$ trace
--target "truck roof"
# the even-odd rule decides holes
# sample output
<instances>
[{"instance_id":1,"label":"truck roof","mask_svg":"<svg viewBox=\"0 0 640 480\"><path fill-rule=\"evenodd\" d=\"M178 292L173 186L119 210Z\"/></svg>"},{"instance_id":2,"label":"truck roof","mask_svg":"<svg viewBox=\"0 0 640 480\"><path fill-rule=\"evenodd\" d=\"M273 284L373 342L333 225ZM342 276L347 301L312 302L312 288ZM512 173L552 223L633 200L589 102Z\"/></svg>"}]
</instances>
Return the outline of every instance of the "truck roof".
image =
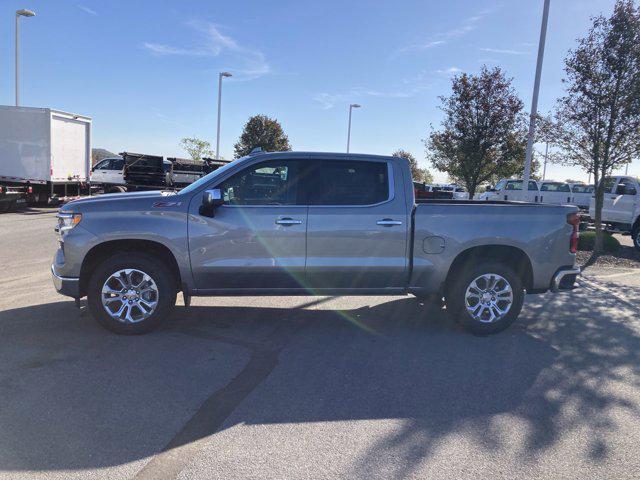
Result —
<instances>
[{"instance_id":1,"label":"truck roof","mask_svg":"<svg viewBox=\"0 0 640 480\"><path fill-rule=\"evenodd\" d=\"M294 151L283 151L281 152L264 152L251 155L252 158L266 157L281 158L307 156L307 157L331 159L342 159L363 160L372 159L381 160L400 159L407 160L402 157L398 157L381 155L356 153L324 152Z\"/></svg>"}]
</instances>

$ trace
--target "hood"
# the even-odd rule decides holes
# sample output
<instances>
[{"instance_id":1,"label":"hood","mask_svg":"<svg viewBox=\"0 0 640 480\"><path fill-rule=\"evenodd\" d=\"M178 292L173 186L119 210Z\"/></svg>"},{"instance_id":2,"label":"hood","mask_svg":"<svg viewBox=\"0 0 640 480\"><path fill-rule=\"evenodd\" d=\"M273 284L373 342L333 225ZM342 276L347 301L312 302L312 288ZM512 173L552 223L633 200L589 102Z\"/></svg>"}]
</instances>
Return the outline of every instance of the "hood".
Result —
<instances>
[{"instance_id":1,"label":"hood","mask_svg":"<svg viewBox=\"0 0 640 480\"><path fill-rule=\"evenodd\" d=\"M153 191L130 192L124 193L117 193L103 194L91 196L72 201L64 205L60 209L60 211L72 211L75 209L80 209L89 208L102 205L106 203L115 203L123 201L162 199L176 194L176 192L170 191L165 191L155 190Z\"/></svg>"}]
</instances>

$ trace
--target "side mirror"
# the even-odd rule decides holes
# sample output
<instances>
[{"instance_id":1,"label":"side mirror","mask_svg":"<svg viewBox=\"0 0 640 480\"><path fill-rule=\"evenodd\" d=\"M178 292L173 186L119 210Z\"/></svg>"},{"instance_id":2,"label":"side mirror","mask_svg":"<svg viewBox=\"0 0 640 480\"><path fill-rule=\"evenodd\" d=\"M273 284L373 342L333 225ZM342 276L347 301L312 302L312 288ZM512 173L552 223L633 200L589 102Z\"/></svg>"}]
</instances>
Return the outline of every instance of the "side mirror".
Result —
<instances>
[{"instance_id":1,"label":"side mirror","mask_svg":"<svg viewBox=\"0 0 640 480\"><path fill-rule=\"evenodd\" d=\"M214 189L206 190L203 195L202 200L202 204L200 207L200 213L201 215L213 217L215 214L215 209L220 206L224 204L224 200L220 189L216 188Z\"/></svg>"},{"instance_id":2,"label":"side mirror","mask_svg":"<svg viewBox=\"0 0 640 480\"><path fill-rule=\"evenodd\" d=\"M491 185L489 185L486 187L486 191L489 192L495 192L495 188Z\"/></svg>"}]
</instances>

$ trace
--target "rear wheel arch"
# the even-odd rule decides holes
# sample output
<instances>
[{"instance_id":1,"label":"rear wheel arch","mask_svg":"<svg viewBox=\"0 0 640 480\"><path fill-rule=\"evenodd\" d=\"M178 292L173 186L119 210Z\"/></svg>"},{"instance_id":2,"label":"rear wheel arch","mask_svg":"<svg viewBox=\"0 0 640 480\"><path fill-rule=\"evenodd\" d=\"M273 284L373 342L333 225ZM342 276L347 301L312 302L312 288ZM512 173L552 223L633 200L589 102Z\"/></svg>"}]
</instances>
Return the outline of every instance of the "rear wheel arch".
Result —
<instances>
[{"instance_id":1,"label":"rear wheel arch","mask_svg":"<svg viewBox=\"0 0 640 480\"><path fill-rule=\"evenodd\" d=\"M463 269L489 260L505 264L517 274L526 290L532 290L533 286L533 270L531 261L527 254L522 250L516 247L508 245L483 245L469 248L459 253L451 265L444 284L444 288L445 292L449 288Z\"/></svg>"},{"instance_id":2,"label":"rear wheel arch","mask_svg":"<svg viewBox=\"0 0 640 480\"><path fill-rule=\"evenodd\" d=\"M175 280L176 288L177 292L182 289L182 282L179 267L176 258L170 249L161 243L155 241L137 240L113 240L101 243L95 246L86 254L82 264L80 275L80 295L85 296L87 292L90 277L95 269L108 258L121 253L138 253L148 255L160 259L170 272Z\"/></svg>"}]
</instances>

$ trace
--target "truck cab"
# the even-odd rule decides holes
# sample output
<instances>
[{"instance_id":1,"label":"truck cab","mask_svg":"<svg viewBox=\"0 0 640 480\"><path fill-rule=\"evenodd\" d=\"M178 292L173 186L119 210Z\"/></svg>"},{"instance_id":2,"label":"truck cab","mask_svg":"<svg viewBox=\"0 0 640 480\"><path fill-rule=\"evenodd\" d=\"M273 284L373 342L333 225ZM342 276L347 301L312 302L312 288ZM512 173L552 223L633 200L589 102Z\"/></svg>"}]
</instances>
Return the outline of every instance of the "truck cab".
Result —
<instances>
[{"instance_id":1,"label":"truck cab","mask_svg":"<svg viewBox=\"0 0 640 480\"><path fill-rule=\"evenodd\" d=\"M634 245L637 250L640 250L640 181L636 178L629 176L612 176L607 177L603 180L605 188L603 208L602 211L602 220L607 229L631 235L634 241ZM589 212L591 217L595 218L595 197L592 197L590 203Z\"/></svg>"},{"instance_id":2,"label":"truck cab","mask_svg":"<svg viewBox=\"0 0 640 480\"><path fill-rule=\"evenodd\" d=\"M124 163L124 159L120 157L116 157L112 158L107 158L102 160L92 167L90 179L92 183L108 186L109 185L124 185L125 183L123 176Z\"/></svg>"}]
</instances>

